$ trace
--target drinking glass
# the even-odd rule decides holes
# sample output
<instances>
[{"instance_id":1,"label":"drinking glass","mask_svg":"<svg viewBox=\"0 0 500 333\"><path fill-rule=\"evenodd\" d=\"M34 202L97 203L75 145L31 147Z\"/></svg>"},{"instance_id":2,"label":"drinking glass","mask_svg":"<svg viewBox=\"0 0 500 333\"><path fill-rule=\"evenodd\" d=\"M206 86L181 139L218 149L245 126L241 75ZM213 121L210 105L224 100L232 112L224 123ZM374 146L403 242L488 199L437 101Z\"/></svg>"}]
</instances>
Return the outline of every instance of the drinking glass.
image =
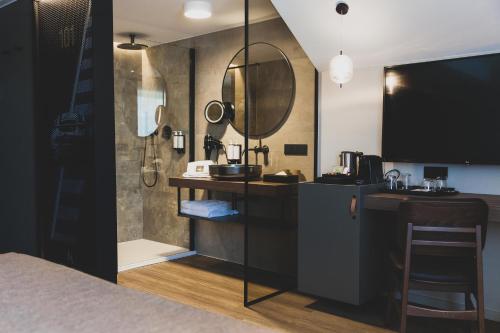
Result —
<instances>
[{"instance_id":1,"label":"drinking glass","mask_svg":"<svg viewBox=\"0 0 500 333\"><path fill-rule=\"evenodd\" d=\"M446 189L447 188L447 184L446 179L438 178L435 180L436 186L436 190L441 191Z\"/></svg>"},{"instance_id":2,"label":"drinking glass","mask_svg":"<svg viewBox=\"0 0 500 333\"><path fill-rule=\"evenodd\" d=\"M398 177L394 175L388 175L387 178L387 188L392 191L398 190L397 189L397 181Z\"/></svg>"},{"instance_id":3,"label":"drinking glass","mask_svg":"<svg viewBox=\"0 0 500 333\"><path fill-rule=\"evenodd\" d=\"M410 173L406 173L402 175L403 177L403 185L405 190L409 190L410 186L410 179L411 175Z\"/></svg>"},{"instance_id":4,"label":"drinking glass","mask_svg":"<svg viewBox=\"0 0 500 333\"><path fill-rule=\"evenodd\" d=\"M436 181L433 179L424 179L423 182L423 186L424 190L429 191L435 191L436 189Z\"/></svg>"}]
</instances>

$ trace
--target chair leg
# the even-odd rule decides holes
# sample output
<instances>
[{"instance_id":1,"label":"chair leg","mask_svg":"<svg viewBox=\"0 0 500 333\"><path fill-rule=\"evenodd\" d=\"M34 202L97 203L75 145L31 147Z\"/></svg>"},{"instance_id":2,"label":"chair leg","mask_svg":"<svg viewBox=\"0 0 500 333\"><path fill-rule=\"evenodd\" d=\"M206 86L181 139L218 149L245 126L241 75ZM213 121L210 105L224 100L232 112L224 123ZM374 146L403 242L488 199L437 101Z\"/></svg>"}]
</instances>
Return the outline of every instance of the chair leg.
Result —
<instances>
[{"instance_id":1,"label":"chair leg","mask_svg":"<svg viewBox=\"0 0 500 333\"><path fill-rule=\"evenodd\" d=\"M408 303L409 281L410 274L411 254L411 244L412 240L413 224L409 223L407 229L406 247L405 254L405 263L403 281L401 308L401 314L400 333L406 333L407 323L407 307Z\"/></svg>"},{"instance_id":2,"label":"chair leg","mask_svg":"<svg viewBox=\"0 0 500 333\"><path fill-rule=\"evenodd\" d=\"M398 278L399 280L398 273L400 272L391 272L392 276L388 281L387 304L385 316L385 323L384 323L386 327L390 327L393 323L393 319L398 316L397 312L399 303L397 299L397 295L400 289L398 286L399 285Z\"/></svg>"},{"instance_id":3,"label":"chair leg","mask_svg":"<svg viewBox=\"0 0 500 333\"><path fill-rule=\"evenodd\" d=\"M477 299L477 306L478 322L477 324L479 333L485 333L485 320L484 303L484 299L483 292L478 290ZM482 285L482 282L478 282L478 284L481 283Z\"/></svg>"},{"instance_id":4,"label":"chair leg","mask_svg":"<svg viewBox=\"0 0 500 333\"><path fill-rule=\"evenodd\" d=\"M471 296L472 294L470 290L467 290L465 293L465 306L466 310L472 310L473 308L473 304L471 300Z\"/></svg>"},{"instance_id":5,"label":"chair leg","mask_svg":"<svg viewBox=\"0 0 500 333\"><path fill-rule=\"evenodd\" d=\"M408 284L407 280L405 280L403 289L402 293L401 312L400 333L406 333L407 323L407 315L408 295L408 288L407 284Z\"/></svg>"},{"instance_id":6,"label":"chair leg","mask_svg":"<svg viewBox=\"0 0 500 333\"><path fill-rule=\"evenodd\" d=\"M483 264L482 251L481 230L481 226L477 225L476 228L476 260L477 294L477 303L478 323L478 327L479 333L485 333L484 295L483 276Z\"/></svg>"},{"instance_id":7,"label":"chair leg","mask_svg":"<svg viewBox=\"0 0 500 333\"><path fill-rule=\"evenodd\" d=\"M392 306L392 302L393 302L392 298L393 296L392 292L389 292L387 299L386 311L384 321L385 326L389 326L391 322Z\"/></svg>"},{"instance_id":8,"label":"chair leg","mask_svg":"<svg viewBox=\"0 0 500 333\"><path fill-rule=\"evenodd\" d=\"M473 310L474 308L471 298L472 292L469 290L468 290L464 293L465 305L465 309L468 310ZM466 324L469 326L469 332L475 332L475 330L473 326L473 323L470 322Z\"/></svg>"},{"instance_id":9,"label":"chair leg","mask_svg":"<svg viewBox=\"0 0 500 333\"><path fill-rule=\"evenodd\" d=\"M398 315L398 309L397 307L399 304L396 297L397 297L397 291L395 290L389 293L387 301L386 313L385 314L385 321L384 323L386 327L390 327L394 324L394 320Z\"/></svg>"}]
</instances>

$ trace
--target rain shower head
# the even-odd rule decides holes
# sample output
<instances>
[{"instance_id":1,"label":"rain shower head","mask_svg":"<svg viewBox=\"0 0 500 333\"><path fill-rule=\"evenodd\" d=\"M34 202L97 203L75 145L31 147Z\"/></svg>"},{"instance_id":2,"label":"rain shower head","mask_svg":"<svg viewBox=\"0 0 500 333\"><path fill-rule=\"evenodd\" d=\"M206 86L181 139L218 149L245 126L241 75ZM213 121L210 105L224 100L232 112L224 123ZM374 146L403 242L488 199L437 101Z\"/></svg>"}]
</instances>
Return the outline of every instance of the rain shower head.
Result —
<instances>
[{"instance_id":1,"label":"rain shower head","mask_svg":"<svg viewBox=\"0 0 500 333\"><path fill-rule=\"evenodd\" d=\"M148 46L144 44L135 43L136 34L130 34L130 43L122 43L117 45L118 48L128 50L142 50L148 48Z\"/></svg>"}]
</instances>

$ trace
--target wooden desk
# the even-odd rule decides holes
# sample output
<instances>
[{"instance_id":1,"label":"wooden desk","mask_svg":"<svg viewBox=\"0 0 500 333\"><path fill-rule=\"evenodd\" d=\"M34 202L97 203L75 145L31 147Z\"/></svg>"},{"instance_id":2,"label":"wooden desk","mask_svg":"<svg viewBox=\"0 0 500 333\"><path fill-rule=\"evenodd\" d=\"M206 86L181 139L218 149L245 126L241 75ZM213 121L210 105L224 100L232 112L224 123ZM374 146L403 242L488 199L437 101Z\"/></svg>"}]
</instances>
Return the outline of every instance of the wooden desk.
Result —
<instances>
[{"instance_id":1,"label":"wooden desk","mask_svg":"<svg viewBox=\"0 0 500 333\"><path fill-rule=\"evenodd\" d=\"M397 211L399 207L400 202L411 199L428 198L436 198L436 197L415 196L409 195L386 193L376 193L365 195L364 208L372 210L389 211ZM489 223L500 223L500 195L475 194L467 193L461 193L457 195L437 197L437 199L442 198L479 198L484 200L489 205Z\"/></svg>"}]
</instances>

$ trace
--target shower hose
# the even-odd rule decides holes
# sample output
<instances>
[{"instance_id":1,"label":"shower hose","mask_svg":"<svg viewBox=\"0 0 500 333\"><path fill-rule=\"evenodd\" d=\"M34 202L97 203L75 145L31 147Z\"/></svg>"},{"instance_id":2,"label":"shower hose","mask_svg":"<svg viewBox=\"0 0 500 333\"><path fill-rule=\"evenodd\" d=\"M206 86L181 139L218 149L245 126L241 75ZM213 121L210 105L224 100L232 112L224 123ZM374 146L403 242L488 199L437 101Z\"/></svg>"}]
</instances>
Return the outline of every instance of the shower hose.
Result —
<instances>
[{"instance_id":1,"label":"shower hose","mask_svg":"<svg viewBox=\"0 0 500 333\"><path fill-rule=\"evenodd\" d=\"M144 139L144 147L142 163L141 170L142 168L142 180L145 186L148 187L153 187L157 184L159 176L159 170L158 166L156 149L155 140L155 134L151 134L150 136L146 136ZM146 179L146 168L145 170L146 161L147 149L148 137L152 138L151 139L151 143L153 151L153 155L154 175L154 180L152 183L148 183Z\"/></svg>"}]
</instances>

